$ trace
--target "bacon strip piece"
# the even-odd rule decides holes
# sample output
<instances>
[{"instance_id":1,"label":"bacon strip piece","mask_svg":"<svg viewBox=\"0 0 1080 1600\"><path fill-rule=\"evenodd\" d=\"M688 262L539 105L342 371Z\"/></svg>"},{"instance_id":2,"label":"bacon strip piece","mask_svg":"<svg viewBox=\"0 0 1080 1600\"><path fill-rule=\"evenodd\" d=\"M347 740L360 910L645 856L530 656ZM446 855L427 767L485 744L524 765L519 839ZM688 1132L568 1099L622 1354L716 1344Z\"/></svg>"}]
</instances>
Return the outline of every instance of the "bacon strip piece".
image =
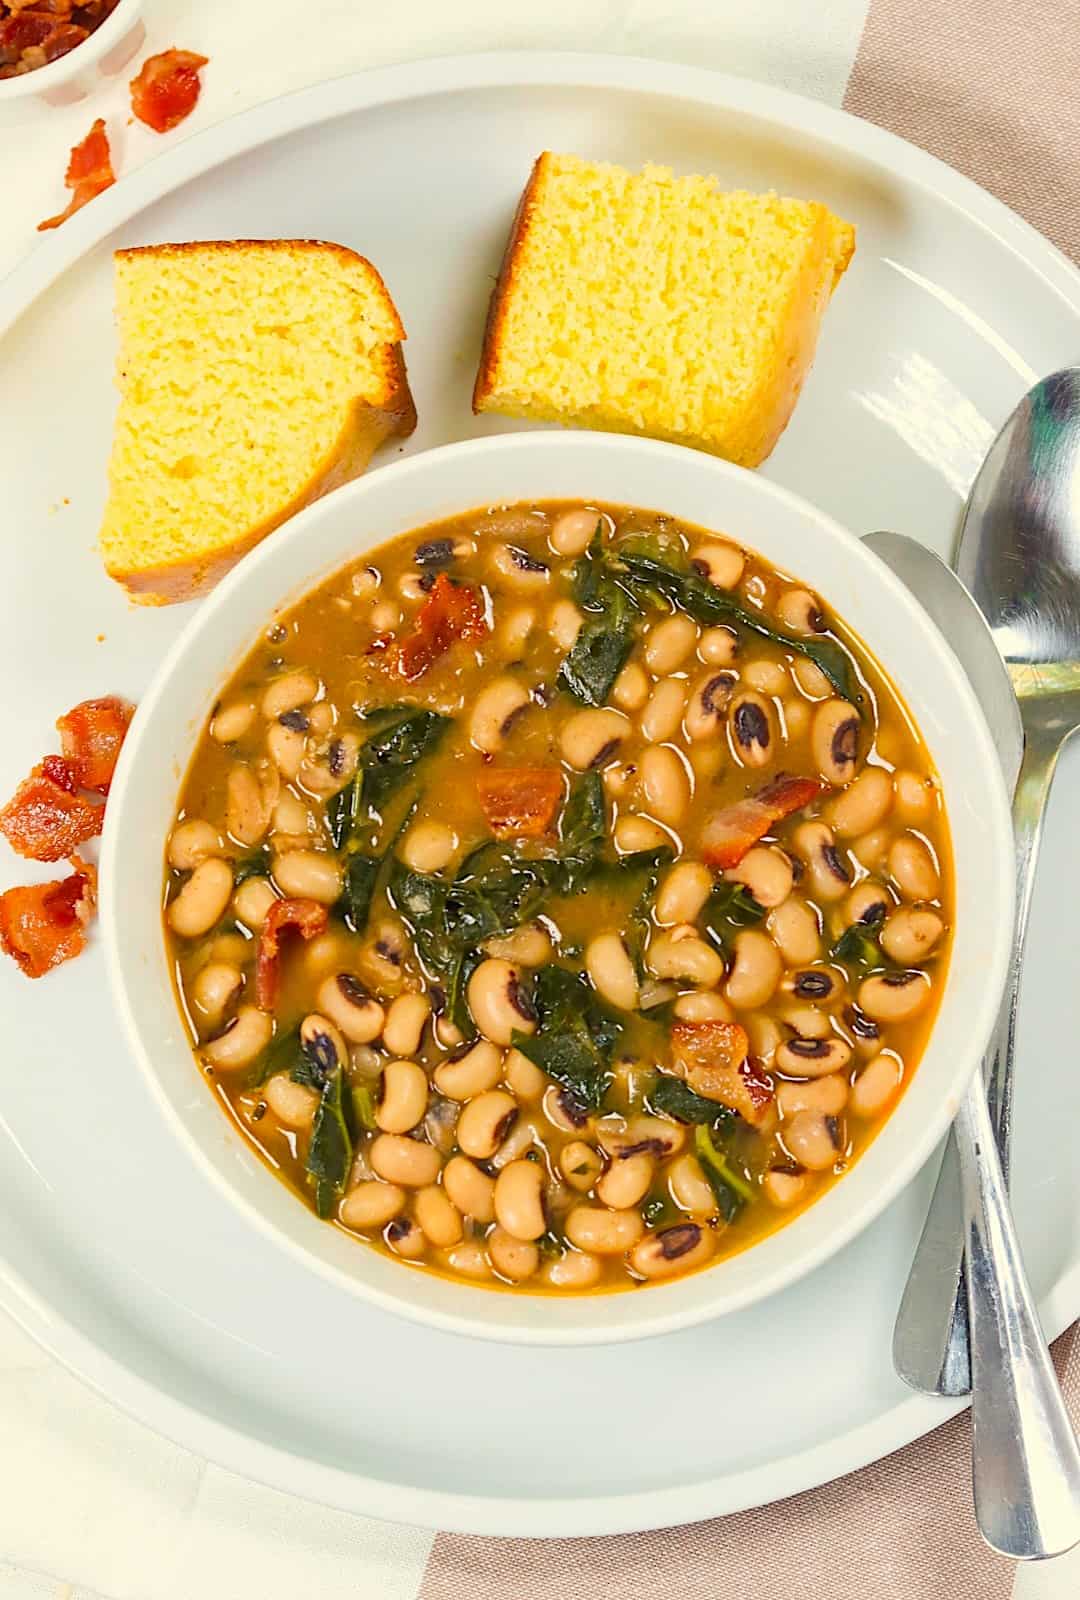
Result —
<instances>
[{"instance_id":1,"label":"bacon strip piece","mask_svg":"<svg viewBox=\"0 0 1080 1600\"><path fill-rule=\"evenodd\" d=\"M148 58L137 75L130 83L132 109L136 118L159 133L168 132L188 116L198 101L201 87L199 69L208 63L208 57L188 51L172 48Z\"/></svg>"},{"instance_id":2,"label":"bacon strip piece","mask_svg":"<svg viewBox=\"0 0 1080 1600\"><path fill-rule=\"evenodd\" d=\"M60 733L63 753L78 787L108 794L119 753L134 712L134 706L116 696L105 696L81 702L57 720L56 727ZM56 758L46 758L45 766Z\"/></svg>"},{"instance_id":3,"label":"bacon strip piece","mask_svg":"<svg viewBox=\"0 0 1080 1600\"><path fill-rule=\"evenodd\" d=\"M105 809L72 792L70 775L63 781L58 781L60 757L46 757L18 787L12 799L0 811L0 831L19 855L42 862L52 862L71 855L78 846L101 832Z\"/></svg>"},{"instance_id":4,"label":"bacon strip piece","mask_svg":"<svg viewBox=\"0 0 1080 1600\"><path fill-rule=\"evenodd\" d=\"M497 769L481 773L477 780L478 798L488 824L497 838L541 836L549 830L564 792L562 774L556 768L528 767Z\"/></svg>"},{"instance_id":5,"label":"bacon strip piece","mask_svg":"<svg viewBox=\"0 0 1080 1600\"><path fill-rule=\"evenodd\" d=\"M272 1011L276 1003L280 979L280 956L282 935L290 929L299 933L304 940L309 940L324 932L328 921L327 907L309 898L286 898L275 902L271 907L261 929L257 954L255 995L258 1008L264 1011Z\"/></svg>"},{"instance_id":6,"label":"bacon strip piece","mask_svg":"<svg viewBox=\"0 0 1080 1600\"><path fill-rule=\"evenodd\" d=\"M678 1021L671 1026L670 1035L673 1054L672 1072L684 1080L695 1093L726 1106L752 1125L761 1124L772 1101L774 1092L771 1080L748 1058L749 1042L745 1029L739 1024L720 1021L690 1022Z\"/></svg>"},{"instance_id":7,"label":"bacon strip piece","mask_svg":"<svg viewBox=\"0 0 1080 1600\"><path fill-rule=\"evenodd\" d=\"M64 182L72 192L72 197L64 211L38 224L38 232L57 227L75 212L115 182L115 178L104 120L98 117L84 141L72 148Z\"/></svg>"},{"instance_id":8,"label":"bacon strip piece","mask_svg":"<svg viewBox=\"0 0 1080 1600\"><path fill-rule=\"evenodd\" d=\"M410 682L418 678L457 641L475 640L484 636L488 630L483 599L477 590L467 585L454 583L445 573L440 572L430 593L418 612L412 632L403 639L390 644L385 639L378 642L382 665Z\"/></svg>"},{"instance_id":9,"label":"bacon strip piece","mask_svg":"<svg viewBox=\"0 0 1080 1600\"><path fill-rule=\"evenodd\" d=\"M96 902L96 875L92 867L73 855L72 864L76 870L67 878L37 885L12 888L0 895L0 950L14 959L28 978L39 978L56 966L80 954L85 944L85 929L93 914Z\"/></svg>"},{"instance_id":10,"label":"bacon strip piece","mask_svg":"<svg viewBox=\"0 0 1080 1600\"><path fill-rule=\"evenodd\" d=\"M709 866L723 869L737 866L753 845L768 833L776 823L803 809L823 792L825 785L817 779L781 773L755 794L715 813L705 823L702 834L702 855Z\"/></svg>"}]
</instances>

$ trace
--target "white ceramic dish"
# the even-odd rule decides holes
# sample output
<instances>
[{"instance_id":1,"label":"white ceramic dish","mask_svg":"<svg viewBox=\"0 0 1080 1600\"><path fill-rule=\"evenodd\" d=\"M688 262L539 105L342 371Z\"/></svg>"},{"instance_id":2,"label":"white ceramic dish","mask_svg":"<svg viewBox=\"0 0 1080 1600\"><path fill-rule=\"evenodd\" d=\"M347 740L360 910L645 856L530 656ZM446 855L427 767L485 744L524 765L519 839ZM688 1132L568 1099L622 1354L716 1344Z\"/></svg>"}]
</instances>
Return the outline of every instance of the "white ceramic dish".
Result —
<instances>
[{"instance_id":1,"label":"white ceramic dish","mask_svg":"<svg viewBox=\"0 0 1080 1600\"><path fill-rule=\"evenodd\" d=\"M36 101L43 108L72 104L84 99L102 84L123 71L143 44L147 33L141 17L142 0L120 0L113 12L80 44L60 58L31 72L0 81L0 122L6 125L14 121L16 115L25 116L29 104Z\"/></svg>"},{"instance_id":2,"label":"white ceramic dish","mask_svg":"<svg viewBox=\"0 0 1080 1600\"><path fill-rule=\"evenodd\" d=\"M766 479L694 452L645 440L587 433L523 433L447 446L361 480L311 506L239 565L196 612L142 699L111 787L101 859L101 923L117 1010L154 1091L202 1166L248 1219L343 1285L381 1306L450 1332L536 1344L605 1343L670 1332L752 1304L809 1273L870 1223L927 1160L950 1123L995 1021L1012 929L1013 855L1009 810L995 749L968 680L932 622L888 569L845 530ZM280 610L373 544L478 506L567 497L625 502L724 532L810 584L886 666L923 734L941 777L955 851L955 933L947 984L928 1047L900 1104L850 1173L790 1224L714 1268L634 1294L566 1297L488 1291L411 1269L319 1222L257 1158L216 1106L195 1068L172 986L157 889L177 797L176 772L185 770L224 682Z\"/></svg>"},{"instance_id":3,"label":"white ceramic dish","mask_svg":"<svg viewBox=\"0 0 1080 1600\"><path fill-rule=\"evenodd\" d=\"M529 161L544 146L720 173L730 181L817 194L859 222L859 252L829 313L827 335L793 423L763 472L859 532L891 524L946 550L981 453L1031 380L1080 346L1080 275L1029 228L962 178L875 128L775 90L658 63L529 54L431 62L324 83L180 142L75 215L0 287L0 416L0 480L4 485L0 671L11 686L0 753L0 794L41 757L54 716L85 694L116 690L139 698L186 615L130 609L93 553L113 407L110 247L166 239L311 233L367 249L385 274L410 330L408 361L422 421L408 452L511 426L469 415L468 397L491 274ZM934 1176L931 1163L869 1228L811 1276L759 1305L675 1335L596 1349L520 1349L435 1333L349 1297L245 1225L200 1174L169 1130L128 1051L112 1007L99 947L37 987L0 963L5 1065L0 1111L0 1302L60 1358L139 1419L241 1474L362 1514L491 1534L609 1533L711 1516L793 1493L877 1459L951 1416L957 1408L909 1394L890 1369L890 1330ZM1061 1045L1074 978L1072 901L1059 885L1080 880L1080 748L1062 756L1049 815L1025 976L1015 1128L1014 1191L1018 1225L1047 1333L1055 1335L1080 1313L1080 1078ZM623 1397L651 1396L655 1425L643 1435L641 1409ZM16 882L24 871L4 854L0 883Z\"/></svg>"}]
</instances>

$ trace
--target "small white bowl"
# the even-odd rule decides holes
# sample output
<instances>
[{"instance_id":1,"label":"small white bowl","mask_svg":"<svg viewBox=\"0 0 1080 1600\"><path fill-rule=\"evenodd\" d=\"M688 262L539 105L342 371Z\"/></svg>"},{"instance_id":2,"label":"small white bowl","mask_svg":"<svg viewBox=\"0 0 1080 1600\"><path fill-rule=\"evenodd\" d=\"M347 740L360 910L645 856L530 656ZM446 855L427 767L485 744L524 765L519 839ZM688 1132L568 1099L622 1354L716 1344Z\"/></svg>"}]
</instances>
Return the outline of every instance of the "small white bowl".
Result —
<instances>
[{"instance_id":1,"label":"small white bowl","mask_svg":"<svg viewBox=\"0 0 1080 1600\"><path fill-rule=\"evenodd\" d=\"M991 1031L1011 942L1013 881L1010 811L994 747L969 682L937 629L889 569L832 520L760 476L679 447L626 437L581 433L522 433L481 439L420 454L374 473L316 503L250 553L203 604L174 646L137 711L110 792L101 864L103 931L116 1004L138 1060L172 1125L231 1204L318 1271L381 1307L460 1334L534 1344L604 1343L663 1333L747 1306L809 1272L870 1223L924 1164L947 1129ZM923 732L942 779L956 860L956 925L950 972L932 1036L907 1092L863 1157L807 1211L748 1250L695 1275L638 1291L567 1298L487 1290L411 1269L318 1220L265 1166L225 1117L198 1072L177 1007L164 945L161 909L164 850L180 783L212 704L229 675L273 617L337 569L392 536L476 507L524 499L588 498L659 510L730 536L811 585L884 664Z\"/></svg>"},{"instance_id":2,"label":"small white bowl","mask_svg":"<svg viewBox=\"0 0 1080 1600\"><path fill-rule=\"evenodd\" d=\"M125 69L145 41L146 31L140 15L143 0L120 0L113 12L80 44L54 62L12 78L0 80L0 113L26 110L34 102L53 107L72 104L82 100ZM5 124L12 116L4 116Z\"/></svg>"}]
</instances>

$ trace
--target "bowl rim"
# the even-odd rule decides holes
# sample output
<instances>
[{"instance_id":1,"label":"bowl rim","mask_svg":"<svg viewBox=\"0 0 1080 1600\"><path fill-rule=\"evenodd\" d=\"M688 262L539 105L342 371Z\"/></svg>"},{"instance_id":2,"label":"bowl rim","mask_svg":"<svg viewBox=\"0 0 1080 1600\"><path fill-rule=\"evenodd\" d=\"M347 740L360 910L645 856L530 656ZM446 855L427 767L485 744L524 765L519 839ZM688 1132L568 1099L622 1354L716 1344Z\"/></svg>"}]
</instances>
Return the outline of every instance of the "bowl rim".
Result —
<instances>
[{"instance_id":1,"label":"bowl rim","mask_svg":"<svg viewBox=\"0 0 1080 1600\"><path fill-rule=\"evenodd\" d=\"M89 36L64 55L51 62L10 79L0 80L0 102L35 95L39 96L69 81L101 59L135 22L142 8L142 0L119 0L114 9Z\"/></svg>"},{"instance_id":2,"label":"bowl rim","mask_svg":"<svg viewBox=\"0 0 1080 1600\"><path fill-rule=\"evenodd\" d=\"M972 685L947 641L901 580L847 528L801 496L756 473L686 447L633 435L578 431L515 431L446 444L382 465L303 509L247 554L198 606L160 663L137 708L111 786L100 855L100 916L108 979L116 1011L135 1060L161 1112L200 1169L245 1218L303 1265L380 1309L459 1336L538 1346L603 1345L665 1334L737 1312L796 1283L868 1228L923 1167L948 1129L995 1025L1012 939L1014 888L1011 812L996 749ZM977 1014L966 1018L977 1046L956 1067L935 1113L906 1141L901 1159L881 1175L874 1193L861 1205L833 1219L833 1226L791 1263L778 1262L740 1290L718 1293L701 1305L664 1309L682 1285L708 1279L724 1264L648 1286L653 1313L624 1326L617 1322L622 1293L559 1298L556 1306L588 1301L614 1308L600 1327L538 1326L413 1302L325 1258L276 1224L223 1173L171 1101L131 1002L117 896L121 831L130 778L173 677L235 593L273 565L286 545L297 543L332 502L339 514L392 474L395 482L438 473L447 461L520 451L538 456L560 449L580 450L584 475L594 448L693 464L699 470L753 485L752 491L846 548L850 556L932 646L966 709L965 732L974 748L982 781L980 818L992 837L991 852L1001 863L997 892L1002 914L987 931L992 942ZM536 1308L551 1303L552 1296L503 1292L479 1285L457 1284L440 1276L439 1281L480 1308L507 1301ZM263 608L267 617L295 604L355 558L346 557L316 571ZM775 1233L789 1234L843 1186L835 1185ZM250 637L237 641L234 666L252 645ZM194 728L188 760L206 719ZM172 777L176 789L182 783L187 763ZM412 1277L398 1262L403 1289ZM948 974L951 980L957 953L954 943ZM236 1128L228 1129L229 1139L242 1143ZM735 1256L751 1254L759 1247L751 1244ZM192 1083L201 1082L192 1061Z\"/></svg>"}]
</instances>

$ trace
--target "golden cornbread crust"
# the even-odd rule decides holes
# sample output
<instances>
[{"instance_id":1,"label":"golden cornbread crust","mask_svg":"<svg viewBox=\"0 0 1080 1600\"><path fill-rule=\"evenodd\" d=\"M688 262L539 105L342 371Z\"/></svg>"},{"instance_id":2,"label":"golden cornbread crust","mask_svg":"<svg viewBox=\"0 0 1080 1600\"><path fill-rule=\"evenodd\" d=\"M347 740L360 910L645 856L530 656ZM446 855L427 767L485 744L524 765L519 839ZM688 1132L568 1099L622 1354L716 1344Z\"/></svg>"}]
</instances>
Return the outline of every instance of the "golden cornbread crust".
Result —
<instances>
[{"instance_id":1,"label":"golden cornbread crust","mask_svg":"<svg viewBox=\"0 0 1080 1600\"><path fill-rule=\"evenodd\" d=\"M389 340L375 345L365 358L371 369L367 395L354 399L346 422L300 490L268 514L207 551L153 563L125 560L114 547L106 555L106 570L124 585L137 605L164 605L205 595L244 554L281 523L332 490L361 475L379 444L392 435L407 436L415 429L417 419L401 345L406 333L382 278L370 262L347 247L317 240L241 240L175 243L137 247L116 252L117 265L134 257L165 261L199 253L204 257L284 253L295 259L314 253L338 260L344 268L363 274L387 321Z\"/></svg>"},{"instance_id":2,"label":"golden cornbread crust","mask_svg":"<svg viewBox=\"0 0 1080 1600\"><path fill-rule=\"evenodd\" d=\"M789 421L813 359L822 318L855 249L854 229L819 203L721 190L712 177L677 178L666 169L648 167L639 175L611 165L545 152L536 161L518 206L489 308L473 398L474 412L490 411L573 426L643 434L698 448L752 468L767 457Z\"/></svg>"}]
</instances>

